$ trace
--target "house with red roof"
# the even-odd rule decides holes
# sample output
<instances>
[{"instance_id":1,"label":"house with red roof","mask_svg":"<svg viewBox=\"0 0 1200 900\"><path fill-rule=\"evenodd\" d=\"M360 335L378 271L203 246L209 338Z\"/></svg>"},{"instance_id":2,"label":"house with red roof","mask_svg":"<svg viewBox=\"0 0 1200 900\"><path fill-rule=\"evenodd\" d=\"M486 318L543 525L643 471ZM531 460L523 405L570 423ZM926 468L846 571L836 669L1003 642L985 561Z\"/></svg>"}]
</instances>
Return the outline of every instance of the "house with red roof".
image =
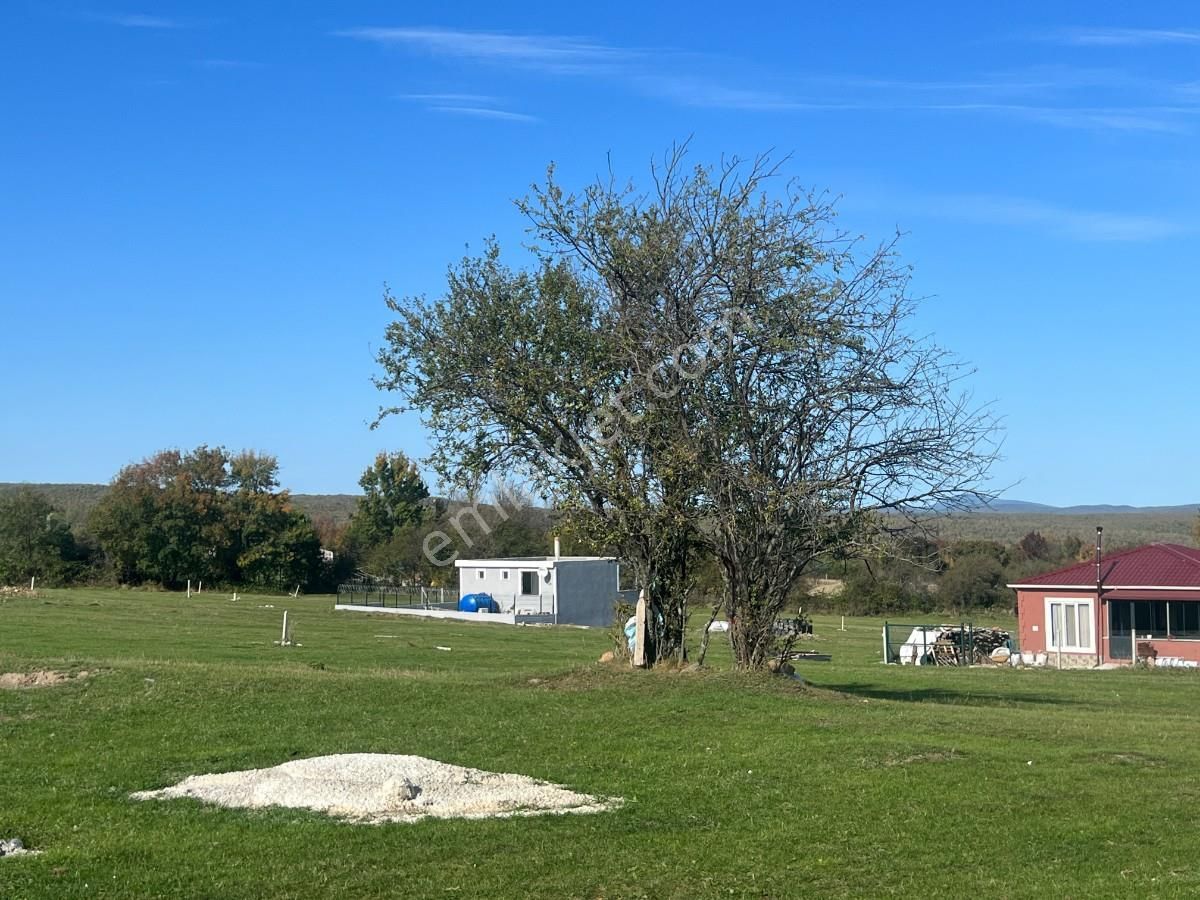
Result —
<instances>
[{"instance_id":1,"label":"house with red roof","mask_svg":"<svg viewBox=\"0 0 1200 900\"><path fill-rule=\"evenodd\" d=\"M1133 661L1135 652L1139 658L1155 655L1160 662L1200 662L1200 550L1170 543L1154 543L1034 577L1023 583L1007 585L1017 592L1019 640L1022 651L1048 654L1050 664L1076 667Z\"/></svg>"}]
</instances>

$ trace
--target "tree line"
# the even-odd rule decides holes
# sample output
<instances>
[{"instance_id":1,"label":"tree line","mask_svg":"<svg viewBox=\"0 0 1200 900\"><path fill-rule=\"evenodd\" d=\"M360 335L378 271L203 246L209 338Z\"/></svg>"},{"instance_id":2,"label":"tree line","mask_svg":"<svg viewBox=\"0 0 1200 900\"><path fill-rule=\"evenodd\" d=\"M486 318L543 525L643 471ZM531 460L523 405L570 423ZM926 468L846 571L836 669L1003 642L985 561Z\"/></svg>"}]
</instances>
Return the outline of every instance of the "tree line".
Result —
<instances>
[{"instance_id":1,"label":"tree line","mask_svg":"<svg viewBox=\"0 0 1200 900\"><path fill-rule=\"evenodd\" d=\"M433 497L415 462L399 452L379 454L358 480L362 491L349 522L340 525L323 514L311 517L291 508L289 492L279 489L277 459L267 454L202 446L191 451L165 450L121 470L102 499L75 526L38 491L26 487L0 497L0 584L23 584L35 577L43 585L96 584L152 584L173 590L190 580L215 586L273 590L330 591L340 582L361 576L398 585L455 587L456 569L427 550L430 535L443 534L453 540L455 556L499 557L547 555L557 536L567 553L616 553L613 547L596 543L573 531L570 510L540 508L526 491L502 483L482 502L472 495ZM785 606L853 615L954 614L1011 610L1016 595L1006 586L1039 573L1092 559L1093 547L1074 535L1045 535L1034 529L1015 542L904 535L887 554L822 558L793 586ZM690 587L701 602L721 602L722 568L713 554L695 554ZM1194 522L1194 540L1200 545L1200 515Z\"/></svg>"},{"instance_id":2,"label":"tree line","mask_svg":"<svg viewBox=\"0 0 1200 900\"><path fill-rule=\"evenodd\" d=\"M252 451L232 452L204 445L189 451L163 450L121 469L85 520L73 530L44 496L29 487L0 498L0 580L11 582L39 578L45 583L116 583L130 585L155 584L172 590L190 582L265 588L315 585L322 579L320 542L312 522L290 505L288 492L279 488L277 458Z\"/></svg>"},{"instance_id":3,"label":"tree line","mask_svg":"<svg viewBox=\"0 0 1200 900\"><path fill-rule=\"evenodd\" d=\"M120 469L89 513L70 522L67 513L34 488L26 486L0 496L0 584L23 584L35 579L44 585L97 584L150 585L177 590L188 583L265 590L331 591L341 582L361 576L396 584L449 586L455 573L450 560L426 551L426 537L433 532L451 535L457 552L485 557L546 554L552 542L550 513L534 507L529 497L514 487L503 487L485 504L470 497L432 498L415 462L400 453L380 453L358 480L363 492L348 523L340 525L328 516L309 516L294 507L289 491L280 488L276 456L203 445L192 450L165 449Z\"/></svg>"}]
</instances>

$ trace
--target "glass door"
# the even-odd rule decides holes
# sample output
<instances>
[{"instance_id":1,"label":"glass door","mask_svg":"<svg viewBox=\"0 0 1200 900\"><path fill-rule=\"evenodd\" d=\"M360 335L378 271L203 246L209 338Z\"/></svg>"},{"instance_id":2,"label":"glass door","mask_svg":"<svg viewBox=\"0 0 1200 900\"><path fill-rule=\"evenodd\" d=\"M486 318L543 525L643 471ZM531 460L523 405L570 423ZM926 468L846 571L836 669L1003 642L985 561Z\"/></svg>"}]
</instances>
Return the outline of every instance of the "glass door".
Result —
<instances>
[{"instance_id":1,"label":"glass door","mask_svg":"<svg viewBox=\"0 0 1200 900\"><path fill-rule=\"evenodd\" d=\"M1133 606L1132 601L1111 601L1107 604L1109 611L1109 657L1113 659L1132 659L1133 652L1132 617Z\"/></svg>"}]
</instances>

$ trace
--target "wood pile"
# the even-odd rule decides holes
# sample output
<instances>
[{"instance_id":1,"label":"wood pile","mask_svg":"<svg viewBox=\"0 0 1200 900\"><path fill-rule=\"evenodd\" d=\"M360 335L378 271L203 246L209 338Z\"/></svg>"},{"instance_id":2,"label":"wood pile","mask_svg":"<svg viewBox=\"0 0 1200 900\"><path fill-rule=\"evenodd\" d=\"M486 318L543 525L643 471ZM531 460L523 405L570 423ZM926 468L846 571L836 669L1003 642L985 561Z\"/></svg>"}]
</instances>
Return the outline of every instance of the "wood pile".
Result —
<instances>
[{"instance_id":1,"label":"wood pile","mask_svg":"<svg viewBox=\"0 0 1200 900\"><path fill-rule=\"evenodd\" d=\"M1011 638L1010 633L998 628L977 628L953 626L944 626L932 648L932 654L936 665L956 666L967 665L988 664L992 663L991 654L997 648L1007 646Z\"/></svg>"},{"instance_id":2,"label":"wood pile","mask_svg":"<svg viewBox=\"0 0 1200 900\"><path fill-rule=\"evenodd\" d=\"M777 619L773 625L773 631L776 636L786 637L794 635L800 637L813 635L813 627L810 620L806 616L801 615L788 619Z\"/></svg>"}]
</instances>

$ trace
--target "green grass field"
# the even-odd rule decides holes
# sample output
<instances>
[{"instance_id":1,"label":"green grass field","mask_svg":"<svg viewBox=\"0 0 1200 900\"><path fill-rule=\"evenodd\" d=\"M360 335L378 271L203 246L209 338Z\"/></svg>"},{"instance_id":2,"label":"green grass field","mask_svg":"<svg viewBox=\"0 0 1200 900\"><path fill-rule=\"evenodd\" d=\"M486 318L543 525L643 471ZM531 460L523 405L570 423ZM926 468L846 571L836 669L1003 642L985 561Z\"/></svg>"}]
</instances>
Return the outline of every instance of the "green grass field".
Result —
<instances>
[{"instance_id":1,"label":"green grass field","mask_svg":"<svg viewBox=\"0 0 1200 900\"><path fill-rule=\"evenodd\" d=\"M1200 893L1200 859L1194 850L1200 797L1200 681L1195 673L911 669L879 665L879 621L818 619L816 646L834 659L800 667L813 686L730 673L718 639L708 672L621 671L594 663L609 641L601 632L570 628L534 629L332 612L332 599L205 596L74 589L0 602L0 673L51 668L96 674L58 687L0 692L0 837L19 836L43 855L0 859L0 898L135 897L1003 897L1194 896ZM237 811L189 801L133 802L129 792L164 786L190 774L276 765L289 759L341 752L409 753L480 768L523 773L592 793L626 797L624 808L599 815L362 826L291 810ZM297 648L273 646L284 606L296 617Z\"/></svg>"}]
</instances>

